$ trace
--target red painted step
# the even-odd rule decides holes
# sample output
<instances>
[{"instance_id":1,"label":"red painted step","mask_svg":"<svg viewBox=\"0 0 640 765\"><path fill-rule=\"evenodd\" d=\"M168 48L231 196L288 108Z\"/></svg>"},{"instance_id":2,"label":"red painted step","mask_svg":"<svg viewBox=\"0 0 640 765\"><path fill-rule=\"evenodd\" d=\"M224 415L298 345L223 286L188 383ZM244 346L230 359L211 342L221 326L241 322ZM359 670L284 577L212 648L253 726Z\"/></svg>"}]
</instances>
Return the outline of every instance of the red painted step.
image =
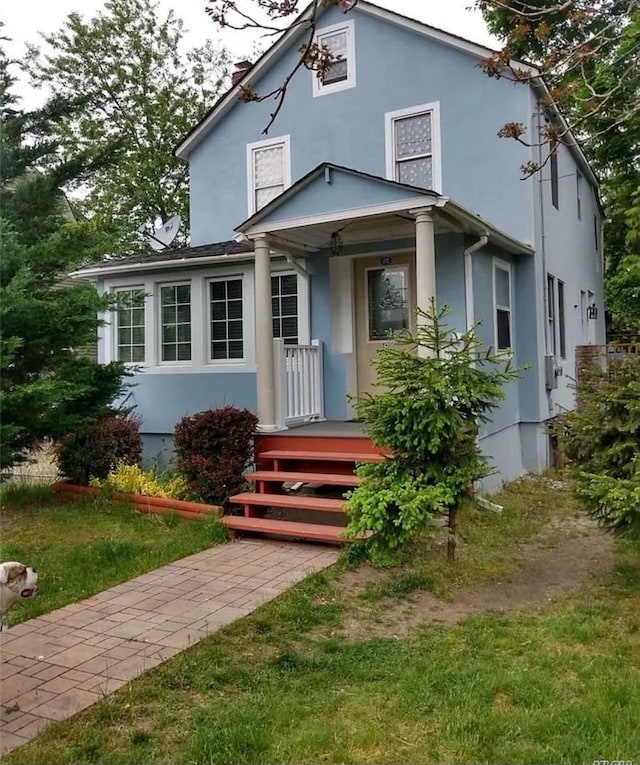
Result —
<instances>
[{"instance_id":1,"label":"red painted step","mask_svg":"<svg viewBox=\"0 0 640 765\"><path fill-rule=\"evenodd\" d=\"M341 536L344 531L343 527L275 520L259 518L250 518L242 516L224 516L220 521L230 529L238 531L247 531L293 538L309 541L324 541L334 543L344 544L348 541Z\"/></svg>"},{"instance_id":2,"label":"red painted step","mask_svg":"<svg viewBox=\"0 0 640 765\"><path fill-rule=\"evenodd\" d=\"M248 480L256 482L285 483L294 483L298 482L337 486L345 486L354 487L360 485L362 479L355 475L300 472L278 471L258 471L244 475Z\"/></svg>"},{"instance_id":3,"label":"red painted step","mask_svg":"<svg viewBox=\"0 0 640 765\"><path fill-rule=\"evenodd\" d=\"M317 511L337 513L343 513L344 500L294 495L278 494L251 493L247 492L230 497L230 502L246 507L262 506L267 507Z\"/></svg>"},{"instance_id":4,"label":"red painted step","mask_svg":"<svg viewBox=\"0 0 640 765\"><path fill-rule=\"evenodd\" d=\"M286 460L309 461L334 462L360 462L364 463L375 462L380 462L384 460L384 455L382 454L355 452L341 452L319 451L295 450L270 450L259 453L260 460L266 459L271 460Z\"/></svg>"}]
</instances>

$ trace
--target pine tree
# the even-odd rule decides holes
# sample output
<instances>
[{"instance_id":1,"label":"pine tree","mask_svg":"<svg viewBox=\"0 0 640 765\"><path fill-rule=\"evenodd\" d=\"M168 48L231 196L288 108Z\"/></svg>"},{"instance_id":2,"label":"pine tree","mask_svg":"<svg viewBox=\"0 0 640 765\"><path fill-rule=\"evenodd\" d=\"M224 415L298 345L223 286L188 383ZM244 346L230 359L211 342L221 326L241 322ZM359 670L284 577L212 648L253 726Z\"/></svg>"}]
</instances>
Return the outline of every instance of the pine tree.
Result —
<instances>
[{"instance_id":1,"label":"pine tree","mask_svg":"<svg viewBox=\"0 0 640 765\"><path fill-rule=\"evenodd\" d=\"M4 469L23 458L24 450L43 438L57 438L75 426L113 412L111 402L122 392L125 369L119 364L100 366L77 351L95 341L98 311L106 307L93 285L69 283L64 277L81 263L103 256L110 248L109 236L87 220L77 221L61 187L81 180L89 165L82 155L61 158L53 133L55 124L75 105L56 99L37 112L21 112L11 91L14 81L7 56L0 49L0 164L2 168L0 222L0 377L0 468Z\"/></svg>"}]
</instances>

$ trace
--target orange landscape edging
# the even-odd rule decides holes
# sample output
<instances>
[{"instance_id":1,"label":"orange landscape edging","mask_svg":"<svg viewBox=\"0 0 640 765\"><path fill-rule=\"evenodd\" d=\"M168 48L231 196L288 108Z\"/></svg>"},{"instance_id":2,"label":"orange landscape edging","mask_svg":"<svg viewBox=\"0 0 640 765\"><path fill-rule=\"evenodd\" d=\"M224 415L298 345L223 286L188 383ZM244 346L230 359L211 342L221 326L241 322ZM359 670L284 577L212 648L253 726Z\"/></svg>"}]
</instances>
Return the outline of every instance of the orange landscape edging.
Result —
<instances>
[{"instance_id":1,"label":"orange landscape edging","mask_svg":"<svg viewBox=\"0 0 640 765\"><path fill-rule=\"evenodd\" d=\"M222 509L217 506L194 502L163 497L155 497L138 494L127 494L115 492L108 496L115 500L127 501L138 511L156 514L176 513L186 519L202 519L213 515L222 517ZM62 493L98 496L102 494L104 490L99 488L79 485L64 481L53 483L51 489L57 493Z\"/></svg>"}]
</instances>

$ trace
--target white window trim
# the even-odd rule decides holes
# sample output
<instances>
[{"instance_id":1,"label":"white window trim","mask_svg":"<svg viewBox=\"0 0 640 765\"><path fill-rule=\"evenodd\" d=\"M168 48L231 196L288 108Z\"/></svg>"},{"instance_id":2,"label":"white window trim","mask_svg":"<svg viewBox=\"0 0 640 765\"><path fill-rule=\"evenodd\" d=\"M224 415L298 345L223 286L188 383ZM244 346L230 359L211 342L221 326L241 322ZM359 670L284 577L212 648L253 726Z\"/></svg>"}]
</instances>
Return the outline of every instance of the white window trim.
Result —
<instances>
[{"instance_id":1,"label":"white window trim","mask_svg":"<svg viewBox=\"0 0 640 765\"><path fill-rule=\"evenodd\" d=\"M355 27L353 19L344 22L317 29L314 39L314 43L319 44L322 37L336 33L340 31L346 31L347 35L347 79L342 81L325 85L314 70L311 73L312 78L313 98L332 94L356 87L356 66L355 43Z\"/></svg>"},{"instance_id":2,"label":"white window trim","mask_svg":"<svg viewBox=\"0 0 640 765\"><path fill-rule=\"evenodd\" d=\"M582 221L583 217L582 213L583 203L583 191L584 183L583 176L579 170L576 170L576 212L578 221Z\"/></svg>"},{"instance_id":3,"label":"white window trim","mask_svg":"<svg viewBox=\"0 0 640 765\"><path fill-rule=\"evenodd\" d=\"M442 194L441 132L440 125L440 102L436 101L395 111L387 112L385 116L385 151L387 180L397 181L396 168L395 133L394 128L395 121L404 118L429 113L431 114L432 141L432 163L433 191Z\"/></svg>"},{"instance_id":4,"label":"white window trim","mask_svg":"<svg viewBox=\"0 0 640 765\"><path fill-rule=\"evenodd\" d=\"M127 368L133 368L145 366L147 362L148 344L147 331L148 296L145 290L145 284L138 281L136 284L115 287L110 290L110 294L114 296L122 292L130 292L136 290L140 290L143 294L144 299L142 305L145 319L144 326L144 356L145 360L141 362L123 362ZM119 332L118 309L116 306L112 313L113 317L111 339L111 358L115 361L120 361L119 354L119 345L118 338Z\"/></svg>"},{"instance_id":5,"label":"white window trim","mask_svg":"<svg viewBox=\"0 0 640 765\"><path fill-rule=\"evenodd\" d=\"M567 315L566 311L567 301L567 287L566 282L556 277L556 295L557 309L556 313L557 317L557 327L558 339L557 346L559 358L566 362L567 358ZM563 305L560 304L560 296L561 290L563 297Z\"/></svg>"},{"instance_id":6,"label":"white window trim","mask_svg":"<svg viewBox=\"0 0 640 765\"><path fill-rule=\"evenodd\" d=\"M156 350L156 357L158 366L169 367L180 367L191 366L194 362L194 286L191 279L183 278L184 279L166 280L158 281L155 285L156 310L155 315L157 329L155 338ZM162 318L161 289L164 287L172 287L175 286L189 286L190 290L190 332L191 358L188 360L170 360L166 361L162 359Z\"/></svg>"},{"instance_id":7,"label":"white window trim","mask_svg":"<svg viewBox=\"0 0 640 765\"><path fill-rule=\"evenodd\" d=\"M546 290L546 312L547 334L547 355L557 355L558 340L557 335L557 300L556 277L547 271L545 288Z\"/></svg>"},{"instance_id":8,"label":"white window trim","mask_svg":"<svg viewBox=\"0 0 640 765\"><path fill-rule=\"evenodd\" d=\"M514 314L513 277L512 265L508 262L497 258L493 258L492 265L492 277L493 293L492 297L493 307L494 339L496 354L511 354L515 353L515 338L513 318ZM497 310L509 311L510 347L507 349L498 349L498 333ZM497 268L507 272L509 277L509 306L505 306L497 303L496 274Z\"/></svg>"},{"instance_id":9,"label":"white window trim","mask_svg":"<svg viewBox=\"0 0 640 765\"><path fill-rule=\"evenodd\" d=\"M255 151L279 145L284 146L283 157L284 166L283 169L284 191L291 186L291 164L290 141L290 135L285 135L279 137L248 143L246 149L247 183L248 217L254 215L257 211L255 204L255 190L254 167L253 156Z\"/></svg>"},{"instance_id":10,"label":"white window trim","mask_svg":"<svg viewBox=\"0 0 640 765\"><path fill-rule=\"evenodd\" d=\"M205 279L205 300L206 302L204 315L207 327L205 335L206 337L206 351L205 358L207 364L213 367L227 367L234 368L247 366L247 342L251 328L248 324L246 316L247 299L246 288L246 274L242 272L225 275L216 275ZM213 359L211 355L211 345L212 341L211 332L211 312L210 285L215 282L238 280L242 281L242 302L243 306L242 317L243 337L242 335L243 349L243 358L234 359Z\"/></svg>"},{"instance_id":11,"label":"white window trim","mask_svg":"<svg viewBox=\"0 0 640 765\"><path fill-rule=\"evenodd\" d=\"M566 361L568 340L567 327L567 283L551 273L547 273L546 294L547 347L547 354ZM564 304L561 310L560 301L560 293L562 287ZM564 349L565 355L562 354L562 336L564 332ZM552 287L552 295L549 289L550 283Z\"/></svg>"},{"instance_id":12,"label":"white window trim","mask_svg":"<svg viewBox=\"0 0 640 765\"><path fill-rule=\"evenodd\" d=\"M119 289L143 288L145 293L145 362L130 365L146 374L233 373L255 373L255 331L254 268L253 263L248 263L242 268L232 265L176 273L173 280L167 272L155 275L145 274L144 282L136 275L104 281L104 292L112 293ZM243 279L244 353L245 361L227 360L209 362L209 331L207 327L209 314L207 285L210 280L237 277L241 275ZM191 283L192 361L170 362L160 362L160 328L159 287L164 284ZM310 345L310 279L294 271L284 262L272 262L271 275L284 275L297 273L298 285L299 344ZM108 363L115 360L115 323L112 310L102 315L106 322L101 328L98 350L100 363Z\"/></svg>"}]
</instances>

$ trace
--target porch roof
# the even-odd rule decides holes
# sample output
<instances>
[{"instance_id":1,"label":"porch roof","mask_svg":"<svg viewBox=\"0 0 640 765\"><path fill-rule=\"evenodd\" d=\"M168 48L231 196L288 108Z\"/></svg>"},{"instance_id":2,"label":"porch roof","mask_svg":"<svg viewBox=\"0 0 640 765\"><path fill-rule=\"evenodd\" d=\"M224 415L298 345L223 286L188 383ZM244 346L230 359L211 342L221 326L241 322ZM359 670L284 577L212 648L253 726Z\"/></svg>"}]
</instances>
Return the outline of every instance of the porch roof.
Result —
<instances>
[{"instance_id":1,"label":"porch roof","mask_svg":"<svg viewBox=\"0 0 640 765\"><path fill-rule=\"evenodd\" d=\"M415 218L411 211L429 208L433 213L436 233L454 232L488 236L489 240L506 251L516 254L531 254L534 250L531 246L514 238L452 200L434 191L405 184L332 163L324 162L300 179L268 204L237 227L237 241L268 234L274 245L302 253L331 247L337 234L344 245L415 237Z\"/></svg>"}]
</instances>

